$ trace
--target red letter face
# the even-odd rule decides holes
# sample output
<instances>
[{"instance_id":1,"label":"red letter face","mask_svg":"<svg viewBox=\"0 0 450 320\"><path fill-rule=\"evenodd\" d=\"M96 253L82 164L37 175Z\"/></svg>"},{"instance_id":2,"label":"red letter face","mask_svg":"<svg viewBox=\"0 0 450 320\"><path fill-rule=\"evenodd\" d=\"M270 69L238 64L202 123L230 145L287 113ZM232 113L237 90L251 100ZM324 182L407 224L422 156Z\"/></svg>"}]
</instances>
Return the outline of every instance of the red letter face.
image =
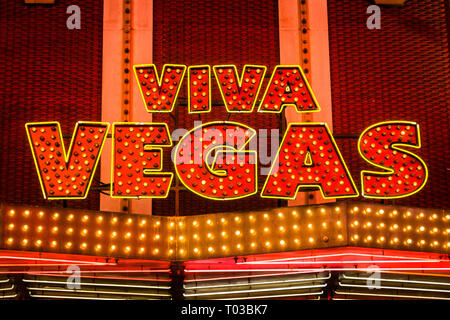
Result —
<instances>
[{"instance_id":1,"label":"red letter face","mask_svg":"<svg viewBox=\"0 0 450 320\"><path fill-rule=\"evenodd\" d=\"M160 79L154 64L149 65L140 65L134 66L135 75L138 82L145 106L148 112L171 112L175 104L179 92L186 68L184 65L164 65L161 77Z\"/></svg>"},{"instance_id":2,"label":"red letter face","mask_svg":"<svg viewBox=\"0 0 450 320\"><path fill-rule=\"evenodd\" d=\"M228 112L232 113L247 112L252 112L257 100L258 95L263 82L266 71L266 66L256 66L248 65L244 66L240 79L237 74L237 70L235 65L224 65L222 66L214 66L213 68L219 87L223 100Z\"/></svg>"},{"instance_id":3,"label":"red letter face","mask_svg":"<svg viewBox=\"0 0 450 320\"><path fill-rule=\"evenodd\" d=\"M210 66L206 65L201 66L190 66L188 69L188 103L189 113L205 113L211 111L211 75Z\"/></svg>"},{"instance_id":4,"label":"red letter face","mask_svg":"<svg viewBox=\"0 0 450 320\"><path fill-rule=\"evenodd\" d=\"M43 122L41 123L30 123L26 124L26 129L36 166L44 198L52 200L55 199L83 199L87 197L90 186L106 137L109 127L109 123L95 122L81 122L77 123L73 134L68 153L65 152L64 145L59 123L57 122Z\"/></svg>"},{"instance_id":5,"label":"red letter face","mask_svg":"<svg viewBox=\"0 0 450 320\"><path fill-rule=\"evenodd\" d=\"M283 110L285 106L291 105L295 106L298 112L305 112L320 111L319 105L300 66L277 66L274 70L268 86L265 93L258 110L258 112L272 112L279 113Z\"/></svg>"},{"instance_id":6,"label":"red letter face","mask_svg":"<svg viewBox=\"0 0 450 320\"><path fill-rule=\"evenodd\" d=\"M413 122L398 121L375 124L364 131L361 135L358 144L359 151L364 160L375 166L386 170L387 172L362 171L361 173L363 196L369 198L397 198L409 196L421 190L426 183L428 174L426 165L423 160L416 155L400 148L397 146L404 146L416 148L420 148L420 134L418 124Z\"/></svg>"},{"instance_id":7,"label":"red letter face","mask_svg":"<svg viewBox=\"0 0 450 320\"><path fill-rule=\"evenodd\" d=\"M162 168L162 149L157 147L171 147L172 143L167 125L159 123L113 123L113 175L111 185L111 196L118 198L163 198L167 197L171 183L174 174L161 172Z\"/></svg>"},{"instance_id":8,"label":"red letter face","mask_svg":"<svg viewBox=\"0 0 450 320\"><path fill-rule=\"evenodd\" d=\"M261 193L261 197L289 199L295 199L298 189L302 187L319 187L324 198L331 198L354 197L358 196L357 190L336 144L326 124L303 124L290 124L284 137L275 161Z\"/></svg>"},{"instance_id":9,"label":"red letter face","mask_svg":"<svg viewBox=\"0 0 450 320\"><path fill-rule=\"evenodd\" d=\"M216 200L231 200L249 196L257 192L257 155L256 151L247 151L243 149L255 134L255 130L234 122L211 122L195 128L188 133L180 140L175 152L175 168L178 176L187 189L203 197Z\"/></svg>"}]
</instances>

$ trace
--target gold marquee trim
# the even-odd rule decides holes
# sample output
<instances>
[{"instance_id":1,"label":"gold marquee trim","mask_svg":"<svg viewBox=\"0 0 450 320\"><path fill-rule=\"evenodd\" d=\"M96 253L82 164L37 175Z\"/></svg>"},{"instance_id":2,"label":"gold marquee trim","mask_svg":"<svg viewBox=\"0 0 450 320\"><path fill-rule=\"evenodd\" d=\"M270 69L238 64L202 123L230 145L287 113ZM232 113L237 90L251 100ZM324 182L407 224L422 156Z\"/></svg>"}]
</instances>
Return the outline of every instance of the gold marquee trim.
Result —
<instances>
[{"instance_id":1,"label":"gold marquee trim","mask_svg":"<svg viewBox=\"0 0 450 320\"><path fill-rule=\"evenodd\" d=\"M71 209L2 204L0 226L0 249L116 257L124 258L162 260L195 260L258 254L350 246L441 253L448 254L450 250L450 212L442 209L422 209L363 202L338 202L321 205L278 208L262 211L219 213L177 217L169 217Z\"/></svg>"}]
</instances>

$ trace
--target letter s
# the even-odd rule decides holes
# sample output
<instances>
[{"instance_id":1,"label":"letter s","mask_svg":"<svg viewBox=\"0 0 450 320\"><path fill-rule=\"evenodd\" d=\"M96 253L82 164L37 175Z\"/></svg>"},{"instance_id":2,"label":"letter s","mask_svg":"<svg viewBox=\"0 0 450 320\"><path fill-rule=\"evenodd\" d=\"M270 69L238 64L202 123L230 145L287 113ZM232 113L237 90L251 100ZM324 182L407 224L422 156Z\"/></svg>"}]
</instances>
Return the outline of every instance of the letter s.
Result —
<instances>
[{"instance_id":1,"label":"letter s","mask_svg":"<svg viewBox=\"0 0 450 320\"><path fill-rule=\"evenodd\" d=\"M406 146L416 148L421 148L419 125L415 122L399 121L394 121L390 122L384 122L373 125L366 129L361 135L358 142L358 149L360 154L364 160L371 164L387 171L388 172L376 172L363 170L361 173L362 185L362 193L365 198L376 198L389 199L405 197L409 196L421 190L426 183L428 176L428 172L427 167L423 160L416 155L412 153L399 148L398 146Z\"/></svg>"}]
</instances>

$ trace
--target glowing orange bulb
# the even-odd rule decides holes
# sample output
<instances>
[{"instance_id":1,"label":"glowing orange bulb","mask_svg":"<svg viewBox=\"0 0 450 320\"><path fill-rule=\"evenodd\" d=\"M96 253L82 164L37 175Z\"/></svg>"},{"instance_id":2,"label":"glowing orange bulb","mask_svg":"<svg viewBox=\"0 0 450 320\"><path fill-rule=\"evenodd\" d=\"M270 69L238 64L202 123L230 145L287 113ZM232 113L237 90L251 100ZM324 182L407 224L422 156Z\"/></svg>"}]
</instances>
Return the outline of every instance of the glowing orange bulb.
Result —
<instances>
[{"instance_id":1,"label":"glowing orange bulb","mask_svg":"<svg viewBox=\"0 0 450 320\"><path fill-rule=\"evenodd\" d=\"M9 213L10 216L14 216L15 212L14 210L10 210Z\"/></svg>"},{"instance_id":2,"label":"glowing orange bulb","mask_svg":"<svg viewBox=\"0 0 450 320\"><path fill-rule=\"evenodd\" d=\"M65 246L68 250L72 245L72 243L71 242L67 242Z\"/></svg>"},{"instance_id":3,"label":"glowing orange bulb","mask_svg":"<svg viewBox=\"0 0 450 320\"><path fill-rule=\"evenodd\" d=\"M14 240L12 240L14 239L10 237L11 238L8 238L7 242L10 246L12 244Z\"/></svg>"},{"instance_id":4,"label":"glowing orange bulb","mask_svg":"<svg viewBox=\"0 0 450 320\"><path fill-rule=\"evenodd\" d=\"M14 223L13 225L12 223L8 225L8 229L11 230L15 229L14 228Z\"/></svg>"},{"instance_id":5,"label":"glowing orange bulb","mask_svg":"<svg viewBox=\"0 0 450 320\"><path fill-rule=\"evenodd\" d=\"M54 213L53 215L53 219L56 220L59 218L59 213Z\"/></svg>"},{"instance_id":6,"label":"glowing orange bulb","mask_svg":"<svg viewBox=\"0 0 450 320\"><path fill-rule=\"evenodd\" d=\"M24 213L24 216L28 217L30 215L30 211L28 210L27 209Z\"/></svg>"}]
</instances>

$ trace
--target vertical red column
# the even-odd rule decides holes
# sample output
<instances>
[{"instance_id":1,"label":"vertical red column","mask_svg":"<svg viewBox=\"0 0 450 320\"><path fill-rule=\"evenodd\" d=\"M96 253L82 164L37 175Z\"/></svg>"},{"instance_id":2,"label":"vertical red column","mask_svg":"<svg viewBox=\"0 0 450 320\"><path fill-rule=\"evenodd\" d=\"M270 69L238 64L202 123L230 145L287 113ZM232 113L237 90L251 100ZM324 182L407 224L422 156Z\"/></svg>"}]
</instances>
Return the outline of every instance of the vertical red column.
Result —
<instances>
[{"instance_id":1,"label":"vertical red column","mask_svg":"<svg viewBox=\"0 0 450 320\"><path fill-rule=\"evenodd\" d=\"M128 2L121 0L109 0L104 2L103 65L102 96L102 120L110 123L123 121L136 122L152 122L152 115L147 112L141 98L138 85L134 78L132 66L138 64L147 64L152 63L153 50L152 46L153 28L153 0L135 0ZM100 209L107 211L121 211L126 207L128 212L136 213L151 214L151 199L129 200L114 199L105 195L101 195ZM101 160L101 181L108 184L111 180L111 139L108 139L104 153ZM122 77L125 72L128 77ZM124 98L125 90L127 96Z\"/></svg>"},{"instance_id":2,"label":"vertical red column","mask_svg":"<svg viewBox=\"0 0 450 320\"><path fill-rule=\"evenodd\" d=\"M286 108L285 115L287 123L304 122L310 121L327 123L332 131L331 87L329 61L328 34L328 25L327 0L307 0L302 4L296 0L279 0L279 9L280 65L300 65L304 70L308 78L313 91L320 106L320 112L304 116L291 106ZM335 201L331 199L326 200L322 198L319 192L308 193L313 197L310 199L307 194L302 192L298 194L295 200L288 201L289 206Z\"/></svg>"}]
</instances>

